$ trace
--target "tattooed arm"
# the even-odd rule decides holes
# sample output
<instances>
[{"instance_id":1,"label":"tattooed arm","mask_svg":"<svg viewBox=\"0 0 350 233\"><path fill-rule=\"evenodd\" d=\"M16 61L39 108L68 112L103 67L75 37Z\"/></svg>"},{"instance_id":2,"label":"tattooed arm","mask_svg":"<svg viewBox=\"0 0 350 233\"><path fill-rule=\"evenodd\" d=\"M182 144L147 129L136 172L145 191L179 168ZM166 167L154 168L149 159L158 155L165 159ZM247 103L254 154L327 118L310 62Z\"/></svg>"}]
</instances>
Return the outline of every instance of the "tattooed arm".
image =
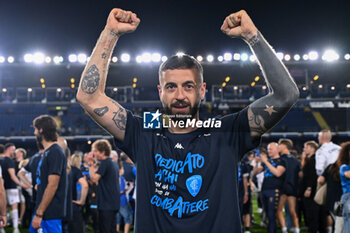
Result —
<instances>
[{"instance_id":1,"label":"tattooed arm","mask_svg":"<svg viewBox=\"0 0 350 233\"><path fill-rule=\"evenodd\" d=\"M125 109L118 103L105 95L105 88L108 69L111 56L115 46L120 36L125 33L133 32L137 27L140 21L135 14L129 11L124 11L120 9L113 9L109 15L105 29L103 30L97 43L92 53L91 57L82 74L76 98L82 106L94 120L119 140L124 140L126 121L127 118Z\"/></svg>"},{"instance_id":2,"label":"tattooed arm","mask_svg":"<svg viewBox=\"0 0 350 233\"><path fill-rule=\"evenodd\" d=\"M261 34L257 29L248 15L244 10L242 10L227 17L224 22L221 28L223 32L232 37L242 37L249 45L256 57L263 74L269 90L269 94L257 100L250 105L248 109L248 115L251 132L252 137L258 137L274 126L287 113L297 100L299 96L298 88L284 65L277 57L271 46L267 43Z\"/></svg>"}]
</instances>

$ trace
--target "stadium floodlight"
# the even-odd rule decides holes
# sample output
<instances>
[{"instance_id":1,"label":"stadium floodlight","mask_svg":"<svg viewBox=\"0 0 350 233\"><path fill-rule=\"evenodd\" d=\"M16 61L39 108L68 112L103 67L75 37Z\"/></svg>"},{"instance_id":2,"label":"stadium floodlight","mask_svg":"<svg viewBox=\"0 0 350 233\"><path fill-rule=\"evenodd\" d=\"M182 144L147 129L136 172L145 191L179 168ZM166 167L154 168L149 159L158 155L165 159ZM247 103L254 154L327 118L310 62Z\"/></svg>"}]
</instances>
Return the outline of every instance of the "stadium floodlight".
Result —
<instances>
[{"instance_id":1,"label":"stadium floodlight","mask_svg":"<svg viewBox=\"0 0 350 233\"><path fill-rule=\"evenodd\" d=\"M339 55L333 50L326 50L323 55L322 58L322 60L329 62L331 62L335 61L339 59Z\"/></svg>"},{"instance_id":2,"label":"stadium floodlight","mask_svg":"<svg viewBox=\"0 0 350 233\"><path fill-rule=\"evenodd\" d=\"M28 92L32 92L32 88L28 88L27 90Z\"/></svg>"},{"instance_id":3,"label":"stadium floodlight","mask_svg":"<svg viewBox=\"0 0 350 233\"><path fill-rule=\"evenodd\" d=\"M121 61L125 63L126 63L130 61L130 55L127 53L123 53L121 56Z\"/></svg>"},{"instance_id":4,"label":"stadium floodlight","mask_svg":"<svg viewBox=\"0 0 350 233\"><path fill-rule=\"evenodd\" d=\"M308 90L307 89L305 86L301 89L304 91Z\"/></svg>"},{"instance_id":5,"label":"stadium floodlight","mask_svg":"<svg viewBox=\"0 0 350 233\"><path fill-rule=\"evenodd\" d=\"M78 59L76 54L70 54L68 57L69 62L73 63L77 62Z\"/></svg>"},{"instance_id":6,"label":"stadium floodlight","mask_svg":"<svg viewBox=\"0 0 350 233\"><path fill-rule=\"evenodd\" d=\"M289 54L286 54L284 57L285 62L286 61L290 61L291 57Z\"/></svg>"},{"instance_id":7,"label":"stadium floodlight","mask_svg":"<svg viewBox=\"0 0 350 233\"><path fill-rule=\"evenodd\" d=\"M81 54L78 54L77 58L79 63L85 63L87 60L87 55L83 53L79 53Z\"/></svg>"},{"instance_id":8,"label":"stadium floodlight","mask_svg":"<svg viewBox=\"0 0 350 233\"><path fill-rule=\"evenodd\" d=\"M168 61L166 60L168 59L167 56L162 56L161 61L162 59L162 62Z\"/></svg>"},{"instance_id":9,"label":"stadium floodlight","mask_svg":"<svg viewBox=\"0 0 350 233\"><path fill-rule=\"evenodd\" d=\"M2 92L6 93L8 91L6 90L8 89L4 88L3 87Z\"/></svg>"},{"instance_id":10,"label":"stadium floodlight","mask_svg":"<svg viewBox=\"0 0 350 233\"><path fill-rule=\"evenodd\" d=\"M46 56L45 61L47 64L51 63L52 59L50 58L52 57Z\"/></svg>"},{"instance_id":11,"label":"stadium floodlight","mask_svg":"<svg viewBox=\"0 0 350 233\"><path fill-rule=\"evenodd\" d=\"M319 87L317 88L322 89L323 87L323 85L321 84L317 86Z\"/></svg>"},{"instance_id":12,"label":"stadium floodlight","mask_svg":"<svg viewBox=\"0 0 350 233\"><path fill-rule=\"evenodd\" d=\"M304 54L302 58L303 58L303 60L307 61L309 58L310 57L306 54Z\"/></svg>"},{"instance_id":13,"label":"stadium floodlight","mask_svg":"<svg viewBox=\"0 0 350 233\"><path fill-rule=\"evenodd\" d=\"M309 59L313 61L318 59L319 56L317 52L315 51L311 51L308 53Z\"/></svg>"},{"instance_id":14,"label":"stadium floodlight","mask_svg":"<svg viewBox=\"0 0 350 233\"><path fill-rule=\"evenodd\" d=\"M208 55L207 58L208 63L209 62L213 62L214 60L214 56L212 55Z\"/></svg>"},{"instance_id":15,"label":"stadium floodlight","mask_svg":"<svg viewBox=\"0 0 350 233\"><path fill-rule=\"evenodd\" d=\"M61 88L57 88L57 92L61 92L63 90Z\"/></svg>"},{"instance_id":16,"label":"stadium floodlight","mask_svg":"<svg viewBox=\"0 0 350 233\"><path fill-rule=\"evenodd\" d=\"M234 90L238 90L238 86L234 86L233 88Z\"/></svg>"},{"instance_id":17,"label":"stadium floodlight","mask_svg":"<svg viewBox=\"0 0 350 233\"><path fill-rule=\"evenodd\" d=\"M345 54L344 59L346 60L350 60L350 54Z\"/></svg>"},{"instance_id":18,"label":"stadium floodlight","mask_svg":"<svg viewBox=\"0 0 350 233\"><path fill-rule=\"evenodd\" d=\"M112 57L112 62L115 63L118 61L118 58L115 56Z\"/></svg>"},{"instance_id":19,"label":"stadium floodlight","mask_svg":"<svg viewBox=\"0 0 350 233\"><path fill-rule=\"evenodd\" d=\"M249 59L251 62L255 62L256 60L256 56L254 55L250 55Z\"/></svg>"},{"instance_id":20,"label":"stadium floodlight","mask_svg":"<svg viewBox=\"0 0 350 233\"><path fill-rule=\"evenodd\" d=\"M5 57L1 56L0 57L0 63L4 63L5 61Z\"/></svg>"},{"instance_id":21,"label":"stadium floodlight","mask_svg":"<svg viewBox=\"0 0 350 233\"><path fill-rule=\"evenodd\" d=\"M299 61L300 59L300 55L299 54L295 54L293 58L295 61Z\"/></svg>"},{"instance_id":22,"label":"stadium floodlight","mask_svg":"<svg viewBox=\"0 0 350 233\"><path fill-rule=\"evenodd\" d=\"M281 52L277 52L276 54L279 60L283 60L284 54Z\"/></svg>"},{"instance_id":23,"label":"stadium floodlight","mask_svg":"<svg viewBox=\"0 0 350 233\"><path fill-rule=\"evenodd\" d=\"M347 84L346 87L349 88L350 88L350 84Z\"/></svg>"},{"instance_id":24,"label":"stadium floodlight","mask_svg":"<svg viewBox=\"0 0 350 233\"><path fill-rule=\"evenodd\" d=\"M242 61L247 61L249 57L247 53L242 53L241 56L240 56Z\"/></svg>"},{"instance_id":25,"label":"stadium floodlight","mask_svg":"<svg viewBox=\"0 0 350 233\"><path fill-rule=\"evenodd\" d=\"M266 85L263 85L262 88L264 90L268 89L267 88Z\"/></svg>"},{"instance_id":26,"label":"stadium floodlight","mask_svg":"<svg viewBox=\"0 0 350 233\"><path fill-rule=\"evenodd\" d=\"M236 61L239 61L241 58L239 53L234 53L233 59Z\"/></svg>"},{"instance_id":27,"label":"stadium floodlight","mask_svg":"<svg viewBox=\"0 0 350 233\"><path fill-rule=\"evenodd\" d=\"M219 55L221 56L217 56L219 57L217 58L219 62L223 62L224 59L223 56Z\"/></svg>"},{"instance_id":28,"label":"stadium floodlight","mask_svg":"<svg viewBox=\"0 0 350 233\"><path fill-rule=\"evenodd\" d=\"M181 57L185 55L185 53L181 51L180 51L176 53L176 56Z\"/></svg>"},{"instance_id":29,"label":"stadium floodlight","mask_svg":"<svg viewBox=\"0 0 350 233\"><path fill-rule=\"evenodd\" d=\"M58 56L54 56L53 61L55 64L59 64L61 62L61 58Z\"/></svg>"},{"instance_id":30,"label":"stadium floodlight","mask_svg":"<svg viewBox=\"0 0 350 233\"><path fill-rule=\"evenodd\" d=\"M142 60L143 62L148 63L152 61L152 57L150 53L146 52L147 53L143 53L142 56Z\"/></svg>"},{"instance_id":31,"label":"stadium floodlight","mask_svg":"<svg viewBox=\"0 0 350 233\"><path fill-rule=\"evenodd\" d=\"M14 58L13 56L9 56L7 60L9 64L10 63L13 63L15 59Z\"/></svg>"},{"instance_id":32,"label":"stadium floodlight","mask_svg":"<svg viewBox=\"0 0 350 233\"><path fill-rule=\"evenodd\" d=\"M136 56L136 62L138 63L142 63L143 60L141 55L137 55L139 56Z\"/></svg>"},{"instance_id":33,"label":"stadium floodlight","mask_svg":"<svg viewBox=\"0 0 350 233\"><path fill-rule=\"evenodd\" d=\"M116 92L118 91L118 88L114 87L116 88L113 88L113 91Z\"/></svg>"},{"instance_id":34,"label":"stadium floodlight","mask_svg":"<svg viewBox=\"0 0 350 233\"><path fill-rule=\"evenodd\" d=\"M158 53L152 53L151 60L152 58L152 62L156 62L157 63L161 61L161 55Z\"/></svg>"},{"instance_id":35,"label":"stadium floodlight","mask_svg":"<svg viewBox=\"0 0 350 233\"><path fill-rule=\"evenodd\" d=\"M228 52L224 53L223 57L225 61L231 61L232 59L232 54Z\"/></svg>"},{"instance_id":36,"label":"stadium floodlight","mask_svg":"<svg viewBox=\"0 0 350 233\"><path fill-rule=\"evenodd\" d=\"M44 54L40 52L37 52L33 54L33 62L37 64L41 64L44 63L45 59L45 55Z\"/></svg>"},{"instance_id":37,"label":"stadium floodlight","mask_svg":"<svg viewBox=\"0 0 350 233\"><path fill-rule=\"evenodd\" d=\"M335 86L331 86L331 90L334 91L335 90Z\"/></svg>"},{"instance_id":38,"label":"stadium floodlight","mask_svg":"<svg viewBox=\"0 0 350 233\"><path fill-rule=\"evenodd\" d=\"M33 55L29 53L28 53L26 54L25 54L23 58L24 58L25 63L29 63L33 62Z\"/></svg>"},{"instance_id":39,"label":"stadium floodlight","mask_svg":"<svg viewBox=\"0 0 350 233\"><path fill-rule=\"evenodd\" d=\"M198 60L196 61L202 62L203 61L203 57L200 55L198 55L196 59Z\"/></svg>"}]
</instances>

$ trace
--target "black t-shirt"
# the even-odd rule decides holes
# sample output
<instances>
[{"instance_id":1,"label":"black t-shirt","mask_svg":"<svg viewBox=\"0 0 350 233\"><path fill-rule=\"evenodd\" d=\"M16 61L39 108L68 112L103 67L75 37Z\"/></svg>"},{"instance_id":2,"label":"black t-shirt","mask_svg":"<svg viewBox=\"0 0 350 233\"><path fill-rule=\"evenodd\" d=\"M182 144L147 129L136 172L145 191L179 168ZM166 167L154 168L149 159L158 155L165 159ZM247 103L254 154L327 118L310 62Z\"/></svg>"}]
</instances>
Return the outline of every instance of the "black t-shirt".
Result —
<instances>
[{"instance_id":1,"label":"black t-shirt","mask_svg":"<svg viewBox=\"0 0 350 233\"><path fill-rule=\"evenodd\" d=\"M301 165L300 163L293 155L289 154L288 155L284 154L280 156L285 162L286 166L285 177L282 189L283 192L288 192L292 191L296 193L297 193L299 186L299 176L298 174L301 170Z\"/></svg>"},{"instance_id":2,"label":"black t-shirt","mask_svg":"<svg viewBox=\"0 0 350 233\"><path fill-rule=\"evenodd\" d=\"M199 128L189 133L183 134L174 134L165 129L153 130L143 129L143 122L141 118L133 116L131 112L127 110L127 122L124 142L116 141L117 146L121 149L135 162L137 171L137 203L135 232L169 233L176 232L186 233L199 232L203 233L228 232L241 232L241 225L238 201L238 163L243 155L250 150L258 146L260 140L253 141L250 135L247 108L239 112L221 118L221 129L213 128L209 129Z\"/></svg>"},{"instance_id":3,"label":"black t-shirt","mask_svg":"<svg viewBox=\"0 0 350 233\"><path fill-rule=\"evenodd\" d=\"M284 173L282 176L278 177L275 176L265 164L264 165L264 178L262 188L262 190L270 190L281 189L284 181ZM271 165L277 168L279 166L281 166L286 167L285 160L282 159L282 158L279 158L275 159L271 159L267 160L271 163Z\"/></svg>"},{"instance_id":4,"label":"black t-shirt","mask_svg":"<svg viewBox=\"0 0 350 233\"><path fill-rule=\"evenodd\" d=\"M66 204L67 198L66 198L68 187L68 180L66 168L66 160L65 155L62 149L59 145L55 143L43 152L42 157L38 165L37 172L37 192L36 209L37 209L43 197L43 195L48 183L48 175L59 175L60 177L58 187L53 198L51 202L44 213L43 220L56 219L62 219L66 214Z\"/></svg>"},{"instance_id":5,"label":"black t-shirt","mask_svg":"<svg viewBox=\"0 0 350 233\"><path fill-rule=\"evenodd\" d=\"M118 210L120 206L119 181L119 175L115 168L115 167L111 158L108 158L101 161L98 169L97 173L101 175L101 177L98 182L98 192L97 196L98 202L98 210ZM117 178L118 175L118 180Z\"/></svg>"},{"instance_id":6,"label":"black t-shirt","mask_svg":"<svg viewBox=\"0 0 350 233\"><path fill-rule=\"evenodd\" d=\"M341 197L343 192L342 191L341 181L336 181L330 173L330 167L334 164L332 164L328 166L323 173L322 176L324 176L327 183L326 203L326 206L328 210L333 212L334 210L334 203L340 201Z\"/></svg>"},{"instance_id":7,"label":"black t-shirt","mask_svg":"<svg viewBox=\"0 0 350 233\"><path fill-rule=\"evenodd\" d=\"M238 169L238 173L239 189L239 198L243 200L244 192L244 187L243 178L245 177L249 180L250 176L250 173L252 169L250 163L246 161L241 161ZM250 188L248 188L248 193L250 190ZM248 181L248 186L249 184L249 182ZM243 204L242 202L241 204Z\"/></svg>"},{"instance_id":8,"label":"black t-shirt","mask_svg":"<svg viewBox=\"0 0 350 233\"><path fill-rule=\"evenodd\" d=\"M12 180L8 171L8 169L12 168L15 169L15 162L10 158L5 156L0 159L0 162L2 170L2 176L4 180L4 188L7 189L16 189L17 187L16 183Z\"/></svg>"},{"instance_id":9,"label":"black t-shirt","mask_svg":"<svg viewBox=\"0 0 350 233\"><path fill-rule=\"evenodd\" d=\"M134 165L130 164L126 162L123 162L123 166L124 172L123 177L124 177L126 181L133 182L135 181L135 176L133 171Z\"/></svg>"}]
</instances>

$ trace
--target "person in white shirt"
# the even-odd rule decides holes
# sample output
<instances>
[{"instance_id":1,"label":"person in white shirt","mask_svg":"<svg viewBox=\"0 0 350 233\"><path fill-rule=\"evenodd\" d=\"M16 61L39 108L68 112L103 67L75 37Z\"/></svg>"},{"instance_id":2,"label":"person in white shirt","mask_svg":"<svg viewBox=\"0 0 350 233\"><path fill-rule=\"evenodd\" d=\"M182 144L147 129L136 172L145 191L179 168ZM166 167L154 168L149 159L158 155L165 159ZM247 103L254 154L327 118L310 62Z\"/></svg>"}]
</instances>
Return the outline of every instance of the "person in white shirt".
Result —
<instances>
[{"instance_id":1,"label":"person in white shirt","mask_svg":"<svg viewBox=\"0 0 350 233\"><path fill-rule=\"evenodd\" d=\"M333 163L337 160L339 154L340 146L336 144L335 144L331 141L332 137L330 130L323 130L319 132L318 139L320 145L321 145L319 149L316 152L316 172L318 176L322 175L327 166Z\"/></svg>"},{"instance_id":2,"label":"person in white shirt","mask_svg":"<svg viewBox=\"0 0 350 233\"><path fill-rule=\"evenodd\" d=\"M4 228L6 225L7 220L6 213L6 198L5 191L3 183L2 173L1 166L0 167L0 228Z\"/></svg>"}]
</instances>

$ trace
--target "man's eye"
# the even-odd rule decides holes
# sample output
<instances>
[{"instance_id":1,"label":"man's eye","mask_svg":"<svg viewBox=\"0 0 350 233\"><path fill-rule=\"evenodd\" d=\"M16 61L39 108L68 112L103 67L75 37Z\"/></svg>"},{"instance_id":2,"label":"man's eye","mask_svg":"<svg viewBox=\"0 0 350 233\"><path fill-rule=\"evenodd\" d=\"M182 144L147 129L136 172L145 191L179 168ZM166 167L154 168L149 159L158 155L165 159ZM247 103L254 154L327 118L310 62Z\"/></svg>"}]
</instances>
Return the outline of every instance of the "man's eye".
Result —
<instances>
[{"instance_id":1,"label":"man's eye","mask_svg":"<svg viewBox=\"0 0 350 233\"><path fill-rule=\"evenodd\" d=\"M195 87L192 85L186 85L185 88L188 89L193 89Z\"/></svg>"},{"instance_id":2,"label":"man's eye","mask_svg":"<svg viewBox=\"0 0 350 233\"><path fill-rule=\"evenodd\" d=\"M171 90L176 88L175 85L169 85L165 88L168 90Z\"/></svg>"}]
</instances>

